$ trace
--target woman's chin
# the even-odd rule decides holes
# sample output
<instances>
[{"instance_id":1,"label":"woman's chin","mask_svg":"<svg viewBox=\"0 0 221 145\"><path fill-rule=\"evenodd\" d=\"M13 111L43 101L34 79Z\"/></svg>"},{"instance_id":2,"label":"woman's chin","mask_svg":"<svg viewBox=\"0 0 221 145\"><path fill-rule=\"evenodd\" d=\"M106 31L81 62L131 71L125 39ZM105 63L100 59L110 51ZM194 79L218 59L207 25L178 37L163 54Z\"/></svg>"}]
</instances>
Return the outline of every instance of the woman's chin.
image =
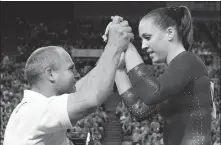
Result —
<instances>
[{"instance_id":1,"label":"woman's chin","mask_svg":"<svg viewBox=\"0 0 221 145\"><path fill-rule=\"evenodd\" d=\"M76 91L76 87L74 85L73 87L69 89L66 93L70 94L71 93L75 93Z\"/></svg>"},{"instance_id":2,"label":"woman's chin","mask_svg":"<svg viewBox=\"0 0 221 145\"><path fill-rule=\"evenodd\" d=\"M73 86L72 93L76 92L76 86Z\"/></svg>"},{"instance_id":3,"label":"woman's chin","mask_svg":"<svg viewBox=\"0 0 221 145\"><path fill-rule=\"evenodd\" d=\"M161 64L165 62L158 60L160 59L152 59L153 64Z\"/></svg>"},{"instance_id":4,"label":"woman's chin","mask_svg":"<svg viewBox=\"0 0 221 145\"><path fill-rule=\"evenodd\" d=\"M152 58L152 61L155 65L155 63L159 63L159 60L155 58Z\"/></svg>"}]
</instances>

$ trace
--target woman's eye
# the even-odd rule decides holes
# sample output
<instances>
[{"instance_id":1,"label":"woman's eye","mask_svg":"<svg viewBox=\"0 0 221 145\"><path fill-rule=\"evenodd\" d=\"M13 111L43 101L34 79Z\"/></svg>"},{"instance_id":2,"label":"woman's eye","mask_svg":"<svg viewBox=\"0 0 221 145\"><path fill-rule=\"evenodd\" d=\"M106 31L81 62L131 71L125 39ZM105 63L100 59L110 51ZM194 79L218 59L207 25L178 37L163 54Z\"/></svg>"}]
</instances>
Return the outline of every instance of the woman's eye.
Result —
<instances>
[{"instance_id":1,"label":"woman's eye","mask_svg":"<svg viewBox=\"0 0 221 145\"><path fill-rule=\"evenodd\" d=\"M144 37L144 39L149 40L150 40L150 37Z\"/></svg>"}]
</instances>

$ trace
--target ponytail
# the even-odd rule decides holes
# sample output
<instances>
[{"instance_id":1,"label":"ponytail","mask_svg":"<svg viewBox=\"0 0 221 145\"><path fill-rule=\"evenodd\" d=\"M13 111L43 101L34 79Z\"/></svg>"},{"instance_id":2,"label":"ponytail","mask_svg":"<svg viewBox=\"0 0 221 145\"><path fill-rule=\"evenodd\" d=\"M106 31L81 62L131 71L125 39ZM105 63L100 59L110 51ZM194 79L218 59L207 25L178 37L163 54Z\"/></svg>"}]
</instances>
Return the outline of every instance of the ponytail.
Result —
<instances>
[{"instance_id":1,"label":"ponytail","mask_svg":"<svg viewBox=\"0 0 221 145\"><path fill-rule=\"evenodd\" d=\"M189 10L186 6L179 6L182 17L181 16L181 20L180 27L178 24L178 30L180 30L180 33L181 39L185 49L187 50L192 47L193 41L193 27L191 14Z\"/></svg>"}]
</instances>

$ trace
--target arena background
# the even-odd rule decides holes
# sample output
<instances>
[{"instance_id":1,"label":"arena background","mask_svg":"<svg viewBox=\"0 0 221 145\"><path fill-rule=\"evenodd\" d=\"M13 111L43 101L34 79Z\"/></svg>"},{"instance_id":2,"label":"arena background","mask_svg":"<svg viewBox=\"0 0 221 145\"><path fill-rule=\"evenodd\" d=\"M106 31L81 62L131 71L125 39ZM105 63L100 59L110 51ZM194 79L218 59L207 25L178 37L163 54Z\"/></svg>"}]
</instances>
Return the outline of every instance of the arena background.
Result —
<instances>
[{"instance_id":1,"label":"arena background","mask_svg":"<svg viewBox=\"0 0 221 145\"><path fill-rule=\"evenodd\" d=\"M157 77L164 72L165 66L161 65L157 66L153 66L147 54L140 49L141 41L138 35L137 28L140 18L153 9L160 7L179 5L185 5L189 7L192 13L194 26L194 44L191 51L200 56L207 66L211 79L215 84L215 94L214 101L217 109L216 112L217 117L212 121L212 136L214 145L220 143L220 42L220 2L216 1L178 2L152 2L147 2L1 2L1 145L4 138L4 132L7 122L12 111L22 98L23 90L29 87L24 76L24 64L31 52L39 47L49 45L59 45L64 47L72 56L79 72L83 76L91 70L102 53L105 45L101 38L107 25L110 21L110 16L119 15L128 20L132 27L135 37L134 43L145 61L146 64L151 66ZM139 123L132 119L128 114L127 110L122 105L116 92L113 91L111 98L95 113L80 121L76 124L75 128L69 131L69 136L75 144L85 144L86 137L90 132L90 144L130 144L138 140L141 145L147 142L151 145L162 144L162 118L158 115L154 116L145 122ZM148 134L143 130L149 129Z\"/></svg>"}]
</instances>

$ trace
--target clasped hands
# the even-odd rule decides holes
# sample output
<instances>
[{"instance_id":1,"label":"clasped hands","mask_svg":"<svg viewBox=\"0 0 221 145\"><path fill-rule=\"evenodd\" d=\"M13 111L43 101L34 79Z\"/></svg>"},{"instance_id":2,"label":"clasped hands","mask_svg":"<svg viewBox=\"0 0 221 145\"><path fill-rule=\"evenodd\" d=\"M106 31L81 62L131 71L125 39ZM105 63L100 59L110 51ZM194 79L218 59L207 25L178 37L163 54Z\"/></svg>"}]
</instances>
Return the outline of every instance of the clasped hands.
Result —
<instances>
[{"instance_id":1,"label":"clasped hands","mask_svg":"<svg viewBox=\"0 0 221 145\"><path fill-rule=\"evenodd\" d=\"M134 45L130 42L134 39L134 35L132 32L132 28L129 26L128 21L124 20L122 17L118 16L112 16L111 18L112 20L107 27L105 33L103 37L104 41L107 41L107 44L117 46L119 51L121 52L121 55L120 60L118 66L118 70L123 70L125 67L125 58L131 59L133 57L131 57L134 51L136 51L136 49Z\"/></svg>"}]
</instances>

